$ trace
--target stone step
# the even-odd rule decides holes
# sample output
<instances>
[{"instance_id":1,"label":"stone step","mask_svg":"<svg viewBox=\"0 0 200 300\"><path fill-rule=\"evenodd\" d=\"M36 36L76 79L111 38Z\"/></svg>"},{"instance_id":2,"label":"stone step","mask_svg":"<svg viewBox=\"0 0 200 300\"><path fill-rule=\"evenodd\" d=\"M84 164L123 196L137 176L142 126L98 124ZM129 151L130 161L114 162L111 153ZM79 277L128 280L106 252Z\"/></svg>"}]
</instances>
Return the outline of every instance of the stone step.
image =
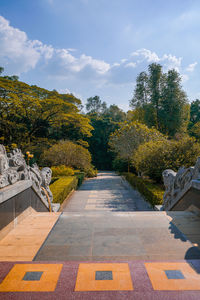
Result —
<instances>
[{"instance_id":1,"label":"stone step","mask_svg":"<svg viewBox=\"0 0 200 300\"><path fill-rule=\"evenodd\" d=\"M60 215L60 213L36 212L32 211L32 213L25 218L20 222L18 223L16 227L7 234L4 238L0 240L0 261L32 261L34 257L43 243L47 236L58 219Z\"/></svg>"}]
</instances>

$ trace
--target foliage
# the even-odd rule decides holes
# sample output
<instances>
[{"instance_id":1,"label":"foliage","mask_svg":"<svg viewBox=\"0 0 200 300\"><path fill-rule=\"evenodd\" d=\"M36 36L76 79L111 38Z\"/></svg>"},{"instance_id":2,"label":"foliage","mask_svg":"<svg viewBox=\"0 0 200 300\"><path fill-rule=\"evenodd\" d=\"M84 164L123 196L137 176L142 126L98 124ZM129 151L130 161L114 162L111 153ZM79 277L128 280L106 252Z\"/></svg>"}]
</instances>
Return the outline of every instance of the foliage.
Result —
<instances>
[{"instance_id":1,"label":"foliage","mask_svg":"<svg viewBox=\"0 0 200 300\"><path fill-rule=\"evenodd\" d=\"M53 195L53 202L55 203L59 203L61 204L66 198L73 189L76 189L78 181L78 179L74 176L64 176L66 177L61 177L52 184L50 185L50 189Z\"/></svg>"},{"instance_id":2,"label":"foliage","mask_svg":"<svg viewBox=\"0 0 200 300\"><path fill-rule=\"evenodd\" d=\"M77 172L79 171L75 172L75 175L78 180L78 182L77 186L79 187L82 183L85 177L85 173L83 172Z\"/></svg>"},{"instance_id":3,"label":"foliage","mask_svg":"<svg viewBox=\"0 0 200 300\"><path fill-rule=\"evenodd\" d=\"M144 180L144 179L135 175L131 173L124 173L124 175L127 181L144 196L149 203L153 206L162 204L163 202L164 189L160 186L148 180Z\"/></svg>"},{"instance_id":4,"label":"foliage","mask_svg":"<svg viewBox=\"0 0 200 300\"><path fill-rule=\"evenodd\" d=\"M72 168L68 167L67 167L64 165L61 165L57 166L51 166L52 174L53 177L62 176L73 176L74 174L74 170Z\"/></svg>"},{"instance_id":5,"label":"foliage","mask_svg":"<svg viewBox=\"0 0 200 300\"><path fill-rule=\"evenodd\" d=\"M127 160L129 164L129 162L135 150L136 151L139 146L140 145L150 140L163 140L164 136L155 129L152 128L150 129L145 125L138 122L133 122L129 123L121 124L120 128L113 133L110 138L109 144L112 150L116 153L117 153L118 158L122 159L123 160Z\"/></svg>"},{"instance_id":6,"label":"foliage","mask_svg":"<svg viewBox=\"0 0 200 300\"><path fill-rule=\"evenodd\" d=\"M90 168L86 170L86 177L90 178L98 176L97 175L97 169L91 168Z\"/></svg>"},{"instance_id":7,"label":"foliage","mask_svg":"<svg viewBox=\"0 0 200 300\"><path fill-rule=\"evenodd\" d=\"M78 108L81 102L81 101L70 94L60 94L56 91L50 91L15 80L11 80L1 77L0 78L0 121L1 125L0 130L0 137L4 137L4 144L9 146L10 144L15 143L21 148L27 150L27 146L37 145L45 139L52 144L56 141L67 137L68 139L75 140L82 140L91 135L92 128L87 117L81 114Z\"/></svg>"},{"instance_id":8,"label":"foliage","mask_svg":"<svg viewBox=\"0 0 200 300\"><path fill-rule=\"evenodd\" d=\"M200 154L200 144L196 142L194 138L184 137L183 139L177 140L152 141L150 141L140 146L139 147L132 158L132 162L136 168L137 172L143 175L147 175L158 182L162 181L162 172L166 169L172 169L176 172L180 166L190 167L195 164L197 158Z\"/></svg>"},{"instance_id":9,"label":"foliage","mask_svg":"<svg viewBox=\"0 0 200 300\"><path fill-rule=\"evenodd\" d=\"M49 149L44 151L43 155L42 156L43 164L45 164L49 166L53 165L54 166L64 165L68 167L77 168L82 170L86 170L91 168L92 167L91 162L91 156L88 150L81 146L74 143L70 141L60 141Z\"/></svg>"},{"instance_id":10,"label":"foliage","mask_svg":"<svg viewBox=\"0 0 200 300\"><path fill-rule=\"evenodd\" d=\"M99 96L93 96L95 97L91 97L87 99L86 108L87 112L92 114L96 113L94 114L100 114L105 112L103 111L105 111L107 107L106 102L102 102Z\"/></svg>"},{"instance_id":11,"label":"foliage","mask_svg":"<svg viewBox=\"0 0 200 300\"><path fill-rule=\"evenodd\" d=\"M196 137L198 140L200 137L200 100L198 99L197 99L191 103L190 108L190 121L188 125L189 134L192 136Z\"/></svg>"},{"instance_id":12,"label":"foliage","mask_svg":"<svg viewBox=\"0 0 200 300\"><path fill-rule=\"evenodd\" d=\"M92 156L92 161L96 168L103 170L108 170L112 169L112 162L114 155L109 150L108 142L110 134L114 132L118 128L121 122L125 121L126 115L122 110L115 105L111 105L108 109L106 104L106 108L100 112L96 113L89 113L88 116L91 120L91 124L94 129L92 132L92 136L88 139L89 146L89 150Z\"/></svg>"},{"instance_id":13,"label":"foliage","mask_svg":"<svg viewBox=\"0 0 200 300\"><path fill-rule=\"evenodd\" d=\"M134 114L138 121L143 122L150 127L154 126L159 131L172 137L178 132L185 132L187 129L189 118L189 107L186 95L181 86L181 75L175 70L170 70L166 73L162 73L162 66L153 62L148 69L149 73L142 72L137 76L133 99L130 102L131 107L136 111Z\"/></svg>"},{"instance_id":14,"label":"foliage","mask_svg":"<svg viewBox=\"0 0 200 300\"><path fill-rule=\"evenodd\" d=\"M126 172L128 168L128 162L127 160L119 159L117 156L113 161L112 163L113 167L114 170L118 172Z\"/></svg>"}]
</instances>

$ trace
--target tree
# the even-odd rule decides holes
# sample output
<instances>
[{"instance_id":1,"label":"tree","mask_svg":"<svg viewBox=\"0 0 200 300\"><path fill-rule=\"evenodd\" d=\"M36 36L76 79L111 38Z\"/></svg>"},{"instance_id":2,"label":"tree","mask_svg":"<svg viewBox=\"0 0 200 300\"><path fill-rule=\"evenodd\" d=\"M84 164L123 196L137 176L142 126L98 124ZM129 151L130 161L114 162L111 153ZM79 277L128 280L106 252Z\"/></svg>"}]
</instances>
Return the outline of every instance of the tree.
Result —
<instances>
[{"instance_id":1,"label":"tree","mask_svg":"<svg viewBox=\"0 0 200 300\"><path fill-rule=\"evenodd\" d=\"M76 140L84 139L91 135L92 126L89 123L89 119L80 113L77 106L80 104L80 100L71 95L60 94L56 91L50 91L18 81L13 81L0 77L0 120L1 124L0 131L0 136L4 137L4 142L7 146L15 142L19 147L23 149L30 146L30 144L35 143L45 139L52 140L53 144L57 140L64 138Z\"/></svg>"},{"instance_id":2,"label":"tree","mask_svg":"<svg viewBox=\"0 0 200 300\"><path fill-rule=\"evenodd\" d=\"M50 166L55 166L64 165L68 167L71 167L85 171L90 170L88 169L93 168L91 164L91 156L88 150L81 146L74 143L70 141L59 141L58 143L53 145L50 149L44 151L43 158L43 163L44 163Z\"/></svg>"},{"instance_id":3,"label":"tree","mask_svg":"<svg viewBox=\"0 0 200 300\"><path fill-rule=\"evenodd\" d=\"M114 132L118 128L121 122L125 121L126 115L117 105L110 105L109 107L105 104L103 108L99 109L98 113L96 112L86 114L91 119L91 124L94 129L92 132L92 136L88 139L89 146L89 150L92 155L92 161L95 166L99 169L109 170L112 169L112 163L114 155L109 149L108 143L110 134Z\"/></svg>"},{"instance_id":4,"label":"tree","mask_svg":"<svg viewBox=\"0 0 200 300\"><path fill-rule=\"evenodd\" d=\"M200 154L200 144L195 142L195 139L190 137L185 137L178 141L174 140L152 141L152 140L141 145L138 148L132 157L132 160L135 166L138 173L148 176L158 182L162 182L162 172L167 169L172 169L177 172L179 168L183 166L186 167L190 167L195 164L197 158Z\"/></svg>"},{"instance_id":5,"label":"tree","mask_svg":"<svg viewBox=\"0 0 200 300\"><path fill-rule=\"evenodd\" d=\"M164 133L168 135L173 137L177 132L186 132L189 119L189 106L187 106L187 97L180 84L181 80L180 74L175 70L169 70L167 74L166 80L162 92L162 99L160 113L160 130Z\"/></svg>"},{"instance_id":6,"label":"tree","mask_svg":"<svg viewBox=\"0 0 200 300\"><path fill-rule=\"evenodd\" d=\"M190 135L195 137L199 139L200 137L200 100L198 99L197 99L191 103L190 108L190 120L188 126L189 133Z\"/></svg>"},{"instance_id":7,"label":"tree","mask_svg":"<svg viewBox=\"0 0 200 300\"><path fill-rule=\"evenodd\" d=\"M121 125L120 128L113 133L110 138L109 144L112 150L117 154L118 158L119 158L128 162L128 170L129 172L130 162L132 157L139 146L140 145L150 140L163 140L164 136L155 129L150 129L145 125L137 122L133 122L131 123L126 123Z\"/></svg>"},{"instance_id":8,"label":"tree","mask_svg":"<svg viewBox=\"0 0 200 300\"><path fill-rule=\"evenodd\" d=\"M106 102L102 102L99 96L93 96L95 97L91 97L87 99L86 108L87 112L91 114L95 114L93 113L99 114L104 113L107 107Z\"/></svg>"},{"instance_id":9,"label":"tree","mask_svg":"<svg viewBox=\"0 0 200 300\"><path fill-rule=\"evenodd\" d=\"M172 138L178 132L185 132L187 127L189 115L189 108L186 93L182 90L180 74L174 70L170 70L166 73L162 73L162 65L154 63L148 66L148 74L144 72L140 73L137 78L133 98L130 103L130 106L134 108L133 115L134 118L150 127L154 127L161 132L170 135Z\"/></svg>"},{"instance_id":10,"label":"tree","mask_svg":"<svg viewBox=\"0 0 200 300\"><path fill-rule=\"evenodd\" d=\"M112 104L114 105L110 105L110 107L105 110L103 114L104 117L109 118L114 122L118 123L123 122L126 120L126 113L117 106L118 105Z\"/></svg>"},{"instance_id":11,"label":"tree","mask_svg":"<svg viewBox=\"0 0 200 300\"><path fill-rule=\"evenodd\" d=\"M136 81L136 86L134 92L134 96L131 100L130 102L130 106L133 108L143 108L149 101L148 84L148 76L146 72L142 72L137 76Z\"/></svg>"}]
</instances>

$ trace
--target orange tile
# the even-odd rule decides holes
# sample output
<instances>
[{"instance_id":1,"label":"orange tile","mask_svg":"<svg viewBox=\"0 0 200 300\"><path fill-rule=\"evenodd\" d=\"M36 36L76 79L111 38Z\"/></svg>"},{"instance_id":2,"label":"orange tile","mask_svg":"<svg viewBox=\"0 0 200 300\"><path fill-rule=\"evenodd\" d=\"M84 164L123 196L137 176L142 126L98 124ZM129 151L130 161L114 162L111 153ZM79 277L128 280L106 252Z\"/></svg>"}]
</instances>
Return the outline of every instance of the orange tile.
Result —
<instances>
[{"instance_id":1,"label":"orange tile","mask_svg":"<svg viewBox=\"0 0 200 300\"><path fill-rule=\"evenodd\" d=\"M185 262L181 263L169 263L165 262L161 263L155 263L157 262L153 263L145 263L145 266L152 284L154 290L200 290L200 274L197 274L189 264ZM168 279L165 273L165 270L180 270L183 274L185 278L186 279Z\"/></svg>"},{"instance_id":2,"label":"orange tile","mask_svg":"<svg viewBox=\"0 0 200 300\"><path fill-rule=\"evenodd\" d=\"M59 217L60 213L34 213L29 215L24 219L11 231L0 241L0 261L21 261L26 260L32 261L41 246L55 223Z\"/></svg>"},{"instance_id":3,"label":"orange tile","mask_svg":"<svg viewBox=\"0 0 200 300\"><path fill-rule=\"evenodd\" d=\"M32 292L39 291L54 291L56 287L63 264L15 264L14 266L8 274L0 285L0 292L21 292L28 291ZM24 281L23 278L27 271L28 272L33 272L35 271L40 271L44 273L42 275L39 281Z\"/></svg>"},{"instance_id":4,"label":"orange tile","mask_svg":"<svg viewBox=\"0 0 200 300\"><path fill-rule=\"evenodd\" d=\"M75 291L106 291L111 290L109 291L116 290L133 290L133 287L130 273L128 264L126 263L87 263L80 263L79 267L76 284L75 289ZM113 275L113 280L95 280L95 272L97 271L112 271Z\"/></svg>"}]
</instances>

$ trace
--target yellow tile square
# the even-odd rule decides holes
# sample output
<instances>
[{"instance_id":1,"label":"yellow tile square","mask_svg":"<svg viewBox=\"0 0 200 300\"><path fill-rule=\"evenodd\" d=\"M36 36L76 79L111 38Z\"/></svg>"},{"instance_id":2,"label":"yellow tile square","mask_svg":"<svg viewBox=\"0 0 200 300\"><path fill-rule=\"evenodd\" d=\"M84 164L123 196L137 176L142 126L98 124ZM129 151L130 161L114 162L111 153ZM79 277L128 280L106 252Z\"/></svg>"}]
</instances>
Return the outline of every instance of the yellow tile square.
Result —
<instances>
[{"instance_id":1,"label":"yellow tile square","mask_svg":"<svg viewBox=\"0 0 200 300\"><path fill-rule=\"evenodd\" d=\"M200 290L200 274L196 273L191 266L187 263L169 263L165 262L161 263L155 263L145 263L145 266L152 284L154 290ZM165 273L165 270L180 270L184 276L186 278L184 279L168 279Z\"/></svg>"},{"instance_id":2,"label":"yellow tile square","mask_svg":"<svg viewBox=\"0 0 200 300\"><path fill-rule=\"evenodd\" d=\"M87 263L80 263L76 282L75 291L102 291L123 290L133 290L133 287L130 272L129 267L127 263ZM95 280L95 275L96 271L112 271L113 276L113 280Z\"/></svg>"},{"instance_id":3,"label":"yellow tile square","mask_svg":"<svg viewBox=\"0 0 200 300\"><path fill-rule=\"evenodd\" d=\"M63 264L15 264L11 270L0 285L0 292L19 292L28 291L33 292L40 291L54 291L56 287L57 282L59 278L60 273L62 269ZM35 272L38 271L44 272L43 273L39 281L24 281L23 279L26 272Z\"/></svg>"}]
</instances>

